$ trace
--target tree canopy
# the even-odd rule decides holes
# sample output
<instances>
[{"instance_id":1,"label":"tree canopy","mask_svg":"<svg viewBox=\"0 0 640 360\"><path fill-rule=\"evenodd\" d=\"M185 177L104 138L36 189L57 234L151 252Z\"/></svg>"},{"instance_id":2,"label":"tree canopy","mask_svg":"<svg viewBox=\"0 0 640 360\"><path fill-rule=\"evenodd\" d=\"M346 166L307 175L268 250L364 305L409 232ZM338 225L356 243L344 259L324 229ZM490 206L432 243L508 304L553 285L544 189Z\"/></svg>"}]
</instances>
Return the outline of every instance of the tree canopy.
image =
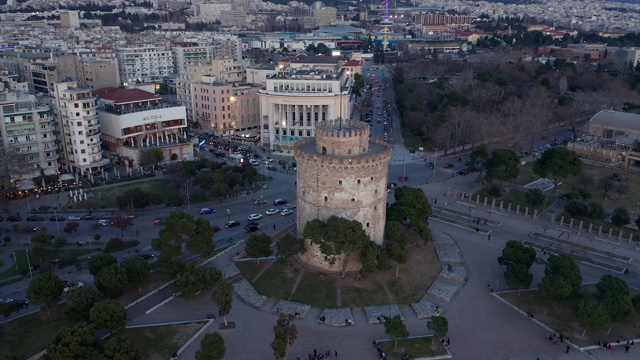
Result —
<instances>
[{"instance_id":1,"label":"tree canopy","mask_svg":"<svg viewBox=\"0 0 640 360\"><path fill-rule=\"evenodd\" d=\"M153 239L152 244L153 249L161 252L159 261L163 263L174 263L181 256L183 243L186 247L190 252L204 255L211 255L215 249L213 240L214 232L210 225L209 221L203 218L194 219L194 217L184 212L178 211L172 211L169 215L165 217L165 227L161 230L158 238Z\"/></svg>"},{"instance_id":2,"label":"tree canopy","mask_svg":"<svg viewBox=\"0 0 640 360\"><path fill-rule=\"evenodd\" d=\"M120 336L116 336L111 338L104 343L103 350L101 356L98 360L142 360L142 356L138 350L137 350L132 342Z\"/></svg>"},{"instance_id":3,"label":"tree canopy","mask_svg":"<svg viewBox=\"0 0 640 360\"><path fill-rule=\"evenodd\" d=\"M273 329L275 336L274 341L270 344L274 352L275 359L280 359L287 356L287 350L289 345L293 345L299 335L296 326L292 322L294 318L290 313L287 317L283 312L280 312L277 322Z\"/></svg>"},{"instance_id":4,"label":"tree canopy","mask_svg":"<svg viewBox=\"0 0 640 360\"><path fill-rule=\"evenodd\" d=\"M545 270L545 275L539 285L540 292L545 297L553 300L560 301L566 300L575 297L581 289L582 279L579 268L572 256L564 254L558 255L551 255L548 260Z\"/></svg>"},{"instance_id":5,"label":"tree canopy","mask_svg":"<svg viewBox=\"0 0 640 360\"><path fill-rule=\"evenodd\" d=\"M516 178L519 174L520 168L520 161L517 155L513 150L505 149L497 149L492 152L491 158L484 162L484 167L486 170L486 176L490 179L496 179L501 182Z\"/></svg>"},{"instance_id":6,"label":"tree canopy","mask_svg":"<svg viewBox=\"0 0 640 360\"><path fill-rule=\"evenodd\" d=\"M26 294L28 298L37 303L44 303L47 308L55 306L61 299L61 295L63 291L63 285L60 279L55 274L48 272L35 275L31 281Z\"/></svg>"},{"instance_id":7,"label":"tree canopy","mask_svg":"<svg viewBox=\"0 0 640 360\"><path fill-rule=\"evenodd\" d=\"M224 340L221 335L217 332L213 332L205 335L202 340L199 348L196 352L195 357L196 360L220 360L224 359L226 351Z\"/></svg>"},{"instance_id":8,"label":"tree canopy","mask_svg":"<svg viewBox=\"0 0 640 360\"><path fill-rule=\"evenodd\" d=\"M301 254L305 252L306 248L304 243L304 239L300 238L290 234L286 234L278 240L276 244L277 252L277 257L288 264L295 255Z\"/></svg>"},{"instance_id":9,"label":"tree canopy","mask_svg":"<svg viewBox=\"0 0 640 360\"><path fill-rule=\"evenodd\" d=\"M215 288L211 298L218 308L218 315L223 317L225 325L227 325L226 317L230 312L232 307L233 297L233 286L229 282L225 280L220 280Z\"/></svg>"},{"instance_id":10,"label":"tree canopy","mask_svg":"<svg viewBox=\"0 0 640 360\"><path fill-rule=\"evenodd\" d=\"M528 269L533 265L536 255L535 249L531 248L533 247L526 246L521 242L513 240L509 240L502 251L502 255L498 257L498 261L500 265L508 265L513 263L522 264Z\"/></svg>"},{"instance_id":11,"label":"tree canopy","mask_svg":"<svg viewBox=\"0 0 640 360\"><path fill-rule=\"evenodd\" d=\"M217 268L210 268L198 267L192 264L186 264L177 275L174 284L173 283L174 288L180 292L182 297L189 299L195 297L199 292L213 289L222 281L222 274Z\"/></svg>"},{"instance_id":12,"label":"tree canopy","mask_svg":"<svg viewBox=\"0 0 640 360\"><path fill-rule=\"evenodd\" d=\"M593 298L588 297L579 301L576 310L576 315L578 315L583 326L589 330L600 331L606 329L610 323L610 319L605 307Z\"/></svg>"},{"instance_id":13,"label":"tree canopy","mask_svg":"<svg viewBox=\"0 0 640 360\"><path fill-rule=\"evenodd\" d=\"M483 165L489 158L488 148L486 144L481 144L473 148L469 156L469 160L464 164L468 167L473 171L483 171Z\"/></svg>"},{"instance_id":14,"label":"tree canopy","mask_svg":"<svg viewBox=\"0 0 640 360\"><path fill-rule=\"evenodd\" d=\"M421 188L402 186L394 190L395 203L391 205L391 211L398 211L403 218L400 222L407 218L410 222L410 227L419 235L426 240L430 237L430 231L428 228L428 219L432 213L430 202ZM388 219L392 220L396 219Z\"/></svg>"},{"instance_id":15,"label":"tree canopy","mask_svg":"<svg viewBox=\"0 0 640 360\"><path fill-rule=\"evenodd\" d=\"M122 295L127 282L127 277L126 270L120 267L116 264L112 264L102 269L94 278L94 283L97 289L110 298L116 298Z\"/></svg>"},{"instance_id":16,"label":"tree canopy","mask_svg":"<svg viewBox=\"0 0 640 360\"><path fill-rule=\"evenodd\" d=\"M401 317L397 315L393 317L385 317L384 325L385 329L385 333L395 339L395 344L397 347L397 341L399 338L403 339L409 336L409 332Z\"/></svg>"},{"instance_id":17,"label":"tree canopy","mask_svg":"<svg viewBox=\"0 0 640 360\"><path fill-rule=\"evenodd\" d=\"M136 256L126 260L123 264L123 266L126 272L128 282L132 284L139 285L147 281L149 278L151 272L151 268L147 260L141 257Z\"/></svg>"},{"instance_id":18,"label":"tree canopy","mask_svg":"<svg viewBox=\"0 0 640 360\"><path fill-rule=\"evenodd\" d=\"M543 178L550 177L554 183L554 192L556 191L559 181L568 177L578 175L582 169L582 162L577 154L577 153L562 146L556 146L550 148L543 152L541 156L533 163L533 172L537 175Z\"/></svg>"},{"instance_id":19,"label":"tree canopy","mask_svg":"<svg viewBox=\"0 0 640 360\"><path fill-rule=\"evenodd\" d=\"M107 329L113 331L123 329L128 320L127 314L125 310L117 301L111 299L107 299L98 302L91 308L89 316L91 323L93 323L97 329Z\"/></svg>"},{"instance_id":20,"label":"tree canopy","mask_svg":"<svg viewBox=\"0 0 640 360\"><path fill-rule=\"evenodd\" d=\"M83 286L67 294L67 300L64 306L64 313L72 319L79 320L89 320L90 312L95 303L103 298L103 294L99 292L96 288L89 286Z\"/></svg>"},{"instance_id":21,"label":"tree canopy","mask_svg":"<svg viewBox=\"0 0 640 360\"><path fill-rule=\"evenodd\" d=\"M102 253L92 257L88 263L88 270L91 275L96 276L102 269L112 265L117 265L117 259L113 255L107 254Z\"/></svg>"},{"instance_id":22,"label":"tree canopy","mask_svg":"<svg viewBox=\"0 0 640 360\"><path fill-rule=\"evenodd\" d=\"M631 299L629 286L625 281L615 276L607 274L602 277L596 285L596 290L593 297L603 306L607 313L610 320L617 323L626 321L632 317L635 313L633 304Z\"/></svg>"},{"instance_id":23,"label":"tree canopy","mask_svg":"<svg viewBox=\"0 0 640 360\"><path fill-rule=\"evenodd\" d=\"M246 254L251 257L257 257L255 258L263 257L267 257L272 255L273 251L271 247L272 237L265 233L257 234L253 233L248 237L246 245Z\"/></svg>"},{"instance_id":24,"label":"tree canopy","mask_svg":"<svg viewBox=\"0 0 640 360\"><path fill-rule=\"evenodd\" d=\"M93 359L97 354L96 341L92 328L88 326L67 325L61 328L52 338L47 348L47 355L49 359L54 360L83 359Z\"/></svg>"}]
</instances>

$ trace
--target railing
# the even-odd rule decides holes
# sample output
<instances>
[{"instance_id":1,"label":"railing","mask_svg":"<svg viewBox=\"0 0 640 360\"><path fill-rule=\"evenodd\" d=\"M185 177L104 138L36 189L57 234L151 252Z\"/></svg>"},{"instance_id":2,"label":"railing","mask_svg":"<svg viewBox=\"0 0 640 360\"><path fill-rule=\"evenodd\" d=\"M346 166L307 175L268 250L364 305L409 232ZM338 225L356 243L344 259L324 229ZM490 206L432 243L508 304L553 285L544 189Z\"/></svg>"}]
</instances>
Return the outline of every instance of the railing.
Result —
<instances>
[{"instance_id":1,"label":"railing","mask_svg":"<svg viewBox=\"0 0 640 360\"><path fill-rule=\"evenodd\" d=\"M99 127L99 124L98 123L95 123L91 124L86 124L85 128L88 130L92 130L96 129L96 131Z\"/></svg>"},{"instance_id":2,"label":"railing","mask_svg":"<svg viewBox=\"0 0 640 360\"><path fill-rule=\"evenodd\" d=\"M96 150L88 152L88 154L93 155L97 154L101 154L102 152L102 150L100 149L98 150Z\"/></svg>"},{"instance_id":3,"label":"railing","mask_svg":"<svg viewBox=\"0 0 640 360\"><path fill-rule=\"evenodd\" d=\"M27 129L13 130L9 130L7 131L7 135L20 134L30 133L34 133L36 132L35 128L33 129Z\"/></svg>"},{"instance_id":4,"label":"railing","mask_svg":"<svg viewBox=\"0 0 640 360\"><path fill-rule=\"evenodd\" d=\"M48 156L43 157L47 160L55 160L59 159L59 156L56 152L56 154Z\"/></svg>"}]
</instances>

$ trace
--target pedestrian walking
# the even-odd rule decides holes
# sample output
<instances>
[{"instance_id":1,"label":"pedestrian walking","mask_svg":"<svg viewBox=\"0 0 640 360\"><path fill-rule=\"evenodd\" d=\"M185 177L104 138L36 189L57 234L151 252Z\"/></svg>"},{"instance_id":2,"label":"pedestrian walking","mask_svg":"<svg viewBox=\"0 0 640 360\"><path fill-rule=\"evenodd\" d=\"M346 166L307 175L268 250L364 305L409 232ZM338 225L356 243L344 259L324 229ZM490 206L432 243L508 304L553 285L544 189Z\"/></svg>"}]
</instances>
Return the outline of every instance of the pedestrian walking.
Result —
<instances>
[{"instance_id":1,"label":"pedestrian walking","mask_svg":"<svg viewBox=\"0 0 640 360\"><path fill-rule=\"evenodd\" d=\"M437 204L437 198L434 198L434 204L438 205Z\"/></svg>"},{"instance_id":2,"label":"pedestrian walking","mask_svg":"<svg viewBox=\"0 0 640 360\"><path fill-rule=\"evenodd\" d=\"M488 240L491 240L491 234L488 234Z\"/></svg>"},{"instance_id":3,"label":"pedestrian walking","mask_svg":"<svg viewBox=\"0 0 640 360\"><path fill-rule=\"evenodd\" d=\"M450 340L448 336L446 339L446 344L448 348L450 344Z\"/></svg>"},{"instance_id":4,"label":"pedestrian walking","mask_svg":"<svg viewBox=\"0 0 640 360\"><path fill-rule=\"evenodd\" d=\"M477 226L475 229L476 233L479 233L479 229Z\"/></svg>"},{"instance_id":5,"label":"pedestrian walking","mask_svg":"<svg viewBox=\"0 0 640 360\"><path fill-rule=\"evenodd\" d=\"M630 345L626 344L628 345L625 345L625 353L628 353L630 348Z\"/></svg>"},{"instance_id":6,"label":"pedestrian walking","mask_svg":"<svg viewBox=\"0 0 640 360\"><path fill-rule=\"evenodd\" d=\"M571 348L569 344L568 346L567 344L565 353L569 353L569 352Z\"/></svg>"},{"instance_id":7,"label":"pedestrian walking","mask_svg":"<svg viewBox=\"0 0 640 360\"><path fill-rule=\"evenodd\" d=\"M564 337L561 333L559 336L559 338L561 343L563 343L564 339Z\"/></svg>"},{"instance_id":8,"label":"pedestrian walking","mask_svg":"<svg viewBox=\"0 0 640 360\"><path fill-rule=\"evenodd\" d=\"M336 350L334 353L336 360L338 358L338 354Z\"/></svg>"},{"instance_id":9,"label":"pedestrian walking","mask_svg":"<svg viewBox=\"0 0 640 360\"><path fill-rule=\"evenodd\" d=\"M276 225L274 222L273 227L274 232L276 229Z\"/></svg>"}]
</instances>

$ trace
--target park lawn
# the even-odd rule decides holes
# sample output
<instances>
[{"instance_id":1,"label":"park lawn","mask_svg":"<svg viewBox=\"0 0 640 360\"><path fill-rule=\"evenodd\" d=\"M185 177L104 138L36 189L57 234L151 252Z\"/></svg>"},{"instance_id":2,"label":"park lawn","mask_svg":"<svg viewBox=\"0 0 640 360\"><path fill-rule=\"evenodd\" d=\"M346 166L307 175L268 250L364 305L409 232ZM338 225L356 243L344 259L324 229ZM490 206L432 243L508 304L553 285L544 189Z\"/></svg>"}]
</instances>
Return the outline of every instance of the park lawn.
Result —
<instances>
[{"instance_id":1,"label":"park lawn","mask_svg":"<svg viewBox=\"0 0 640 360\"><path fill-rule=\"evenodd\" d=\"M165 360L170 358L172 354L181 348L198 330L204 326L205 322L197 322L193 323L165 325L161 326L153 326L137 328L128 328L124 330L123 336L134 343L136 349L140 351L142 359L155 360Z\"/></svg>"},{"instance_id":2,"label":"park lawn","mask_svg":"<svg viewBox=\"0 0 640 360\"><path fill-rule=\"evenodd\" d=\"M341 300L343 306L356 307L361 307L367 305L377 305L388 304L394 302L389 297L380 283L377 282L371 285L375 287L369 288L344 285L341 290Z\"/></svg>"},{"instance_id":3,"label":"park lawn","mask_svg":"<svg viewBox=\"0 0 640 360\"><path fill-rule=\"evenodd\" d=\"M252 282L259 273L274 260L268 259L270 260L250 261L236 261L235 264L239 269L241 273L248 281Z\"/></svg>"},{"instance_id":4,"label":"park lawn","mask_svg":"<svg viewBox=\"0 0 640 360\"><path fill-rule=\"evenodd\" d=\"M298 267L292 267L288 268L284 262L280 261L275 261L256 281L252 283L257 292L271 298L284 299L288 299L291 295L292 290L300 270Z\"/></svg>"},{"instance_id":5,"label":"park lawn","mask_svg":"<svg viewBox=\"0 0 640 360\"><path fill-rule=\"evenodd\" d=\"M336 285L338 274L324 274L311 271L307 269L296 289L295 293L291 295L291 300L320 308L340 306L337 303L337 285ZM341 306L346 306L344 301Z\"/></svg>"},{"instance_id":6,"label":"park lawn","mask_svg":"<svg viewBox=\"0 0 640 360\"><path fill-rule=\"evenodd\" d=\"M32 253L27 261L26 251L16 251L17 259L17 268L14 266L0 273L0 279L2 279L17 275L21 275L21 271L28 271L30 262L32 266L35 264L46 264L51 263L54 259L71 258L77 258L92 252L88 249L44 249L41 256L34 257Z\"/></svg>"},{"instance_id":7,"label":"park lawn","mask_svg":"<svg viewBox=\"0 0 640 360\"><path fill-rule=\"evenodd\" d=\"M167 184L167 180L152 179L151 180L133 183L124 183L96 191L94 191L95 195L101 200L102 207L111 208L117 207L116 200L117 196L129 189L140 188L145 192L149 192L157 194L164 194Z\"/></svg>"},{"instance_id":8,"label":"park lawn","mask_svg":"<svg viewBox=\"0 0 640 360\"><path fill-rule=\"evenodd\" d=\"M573 300L563 304L544 301L539 298L537 289L530 291L520 291L519 297L517 291L498 294L503 298L527 313L533 314L536 319L548 326L558 333L562 333L566 338L580 346L592 345L602 341L612 342L619 340L635 338L638 336L638 330L634 328L640 321L640 314L636 313L626 324L614 324L611 328L610 333L608 328L602 331L586 331L573 311L577 304L578 300ZM595 285L587 285L582 287L582 293L586 295L594 292ZM634 296L639 292L632 289L631 296Z\"/></svg>"},{"instance_id":9,"label":"park lawn","mask_svg":"<svg viewBox=\"0 0 640 360\"><path fill-rule=\"evenodd\" d=\"M396 302L399 304L409 304L417 302L424 296L426 285L432 283L433 280L430 282L425 281L424 283L416 282L418 283L412 283L395 278L388 281L387 284L388 288L395 298ZM402 273L399 274L402 276Z\"/></svg>"},{"instance_id":10,"label":"park lawn","mask_svg":"<svg viewBox=\"0 0 640 360\"><path fill-rule=\"evenodd\" d=\"M56 305L48 314L44 311L40 311L5 323L0 325L0 334L2 334L2 341L0 341L0 353L9 357L7 358L23 359L27 359L41 351L45 350L50 340L53 336L62 326L72 324L72 322L66 319L63 315L63 309L64 305Z\"/></svg>"},{"instance_id":11,"label":"park lawn","mask_svg":"<svg viewBox=\"0 0 640 360\"><path fill-rule=\"evenodd\" d=\"M149 278L145 283L138 286L131 285L127 285L124 290L124 294L116 300L123 306L126 306L137 299L146 294L158 288L166 283L172 279L170 275L167 274L162 271L152 271Z\"/></svg>"},{"instance_id":12,"label":"park lawn","mask_svg":"<svg viewBox=\"0 0 640 360\"><path fill-rule=\"evenodd\" d=\"M434 341L432 336L424 336L397 340L397 347L396 344L396 340L383 341L378 345L386 354L387 359L392 360L401 360L403 356L407 355L413 358L417 358L441 355L446 355L447 353L440 341L436 340Z\"/></svg>"}]
</instances>

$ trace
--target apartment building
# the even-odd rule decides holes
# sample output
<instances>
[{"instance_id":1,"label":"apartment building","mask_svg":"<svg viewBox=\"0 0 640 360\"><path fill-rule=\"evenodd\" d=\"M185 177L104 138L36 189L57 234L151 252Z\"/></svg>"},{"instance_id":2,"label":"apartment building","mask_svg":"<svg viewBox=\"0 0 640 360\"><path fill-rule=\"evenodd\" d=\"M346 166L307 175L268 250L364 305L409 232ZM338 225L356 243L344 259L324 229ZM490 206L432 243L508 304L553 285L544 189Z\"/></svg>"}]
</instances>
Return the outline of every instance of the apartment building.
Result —
<instances>
[{"instance_id":1,"label":"apartment building","mask_svg":"<svg viewBox=\"0 0 640 360\"><path fill-rule=\"evenodd\" d=\"M178 72L185 72L188 66L196 66L208 63L210 59L209 46L191 42L177 42L172 45L172 50L174 54L175 64L175 70Z\"/></svg>"},{"instance_id":2,"label":"apartment building","mask_svg":"<svg viewBox=\"0 0 640 360\"><path fill-rule=\"evenodd\" d=\"M82 175L99 172L110 162L103 158L103 152L101 146L101 135L97 112L97 98L91 94L91 89L77 87L77 81L54 83L52 96L56 117L56 125L62 147L60 160L63 168L70 172Z\"/></svg>"},{"instance_id":3,"label":"apartment building","mask_svg":"<svg viewBox=\"0 0 640 360\"><path fill-rule=\"evenodd\" d=\"M203 131L212 133L219 136L224 137L235 135L258 135L260 126L260 109L258 92L260 88L256 86L248 85L235 86L232 84L216 82L213 76L203 76L202 81L192 84L192 100L195 119L200 125Z\"/></svg>"},{"instance_id":4,"label":"apartment building","mask_svg":"<svg viewBox=\"0 0 640 360\"><path fill-rule=\"evenodd\" d=\"M5 91L0 93L0 134L0 177L4 185L10 180L20 180L31 179L41 175L41 171L46 175L54 175L59 166L57 150L57 139L55 133L55 124L51 108L38 102L34 95Z\"/></svg>"},{"instance_id":5,"label":"apartment building","mask_svg":"<svg viewBox=\"0 0 640 360\"><path fill-rule=\"evenodd\" d=\"M193 144L183 136L183 130L187 125L185 106L173 106L164 102L159 95L139 89L123 89L111 87L93 90L92 95L98 98L98 113L105 149L116 154L120 163L124 163L131 167L145 166L144 162L139 161L144 150L162 149L164 157L164 162L175 161L189 161L194 159Z\"/></svg>"},{"instance_id":6,"label":"apartment building","mask_svg":"<svg viewBox=\"0 0 640 360\"><path fill-rule=\"evenodd\" d=\"M320 121L331 120L349 120L351 113L350 99L353 79L346 74L347 70L337 66L332 69L316 69L312 63L305 66L295 67L289 65L281 67L276 75L268 76L266 80L266 86L259 91L262 128L261 140L263 145L277 151L290 152L295 142L310 137L314 137L316 124Z\"/></svg>"},{"instance_id":7,"label":"apartment building","mask_svg":"<svg viewBox=\"0 0 640 360\"><path fill-rule=\"evenodd\" d=\"M115 49L121 80L123 85L127 86L132 83L141 82L161 82L163 76L175 72L175 68L172 51L160 46L144 45L136 47L123 47Z\"/></svg>"}]
</instances>

